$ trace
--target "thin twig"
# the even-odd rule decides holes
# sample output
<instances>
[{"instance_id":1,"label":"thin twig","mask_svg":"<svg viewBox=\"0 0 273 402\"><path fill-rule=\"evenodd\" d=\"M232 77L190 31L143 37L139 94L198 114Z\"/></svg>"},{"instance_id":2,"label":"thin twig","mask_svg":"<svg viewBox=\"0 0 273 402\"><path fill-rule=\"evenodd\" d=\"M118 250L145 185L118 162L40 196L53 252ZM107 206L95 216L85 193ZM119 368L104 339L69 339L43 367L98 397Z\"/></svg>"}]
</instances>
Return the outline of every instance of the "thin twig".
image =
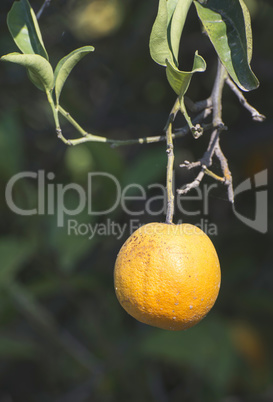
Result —
<instances>
[{"instance_id":1,"label":"thin twig","mask_svg":"<svg viewBox=\"0 0 273 402\"><path fill-rule=\"evenodd\" d=\"M201 170L196 177L192 182L185 185L182 189L178 189L177 192L179 194L185 194L189 192L190 190L199 186L205 174L205 172L206 166L202 166Z\"/></svg>"},{"instance_id":2,"label":"thin twig","mask_svg":"<svg viewBox=\"0 0 273 402\"><path fill-rule=\"evenodd\" d=\"M166 223L171 224L173 219L174 207L173 181L173 170L174 160L173 143L172 124L175 118L177 113L180 109L180 102L178 97L170 113L167 125L165 129L166 131L166 137L167 149L166 151L168 156L166 185L167 191L167 204Z\"/></svg>"},{"instance_id":3,"label":"thin twig","mask_svg":"<svg viewBox=\"0 0 273 402\"><path fill-rule=\"evenodd\" d=\"M36 18L39 19L40 19L41 16L45 9L46 8L50 5L51 0L45 0L43 4L40 9L36 15Z\"/></svg>"},{"instance_id":4,"label":"thin twig","mask_svg":"<svg viewBox=\"0 0 273 402\"><path fill-rule=\"evenodd\" d=\"M196 167L202 167L196 178L192 182L187 184L182 189L176 190L180 194L185 194L195 187L198 187L204 176L206 174L227 185L228 189L228 196L230 201L233 202L234 197L232 183L232 177L229 169L227 160L224 155L220 147L219 141L221 132L227 129L222 120L222 97L223 89L227 74L223 65L218 61L217 73L211 96L209 99L211 103L208 105L212 106L213 112L213 128L207 150L199 161L191 163L188 160L179 166L189 169ZM217 175L207 168L212 165L212 158L214 153L219 160L224 176L223 178ZM193 108L191 104L189 105Z\"/></svg>"},{"instance_id":5,"label":"thin twig","mask_svg":"<svg viewBox=\"0 0 273 402\"><path fill-rule=\"evenodd\" d=\"M265 116L258 112L257 108L256 110L252 105L251 106L248 102L241 91L230 78L229 76L228 78L227 76L226 81L227 84L237 97L240 102L244 108L250 112L253 120L259 122L263 122L266 118Z\"/></svg>"},{"instance_id":6,"label":"thin twig","mask_svg":"<svg viewBox=\"0 0 273 402\"><path fill-rule=\"evenodd\" d=\"M82 135L82 138L68 140L64 138L60 129L60 127L57 132L59 138L67 145L73 146L88 142L98 142L107 143L114 147L122 146L127 145L142 144L146 143L147 144L165 141L166 139L166 135L152 136L134 139L126 140L117 140L95 135L89 133L81 127L71 115L65 109L58 105L58 110L61 114L71 125L75 127L78 132ZM185 125L184 127L178 129L172 134L172 138L175 139L183 137L190 132L189 126ZM207 108L199 113L193 120L194 125L198 122L202 121L208 117L211 113L211 109ZM203 125L203 131L208 131L211 127L211 125Z\"/></svg>"},{"instance_id":7,"label":"thin twig","mask_svg":"<svg viewBox=\"0 0 273 402\"><path fill-rule=\"evenodd\" d=\"M216 125L223 125L222 116L222 97L224 85L227 74L225 68L222 64L220 60L218 58L218 64L216 77L213 88L211 96L212 101L213 113L213 123Z\"/></svg>"},{"instance_id":8,"label":"thin twig","mask_svg":"<svg viewBox=\"0 0 273 402\"><path fill-rule=\"evenodd\" d=\"M184 117L189 127L192 134L195 139L199 138L203 133L203 129L199 122L198 123L194 125L191 118L188 113L187 110L184 97L183 96L180 100L180 110Z\"/></svg>"},{"instance_id":9,"label":"thin twig","mask_svg":"<svg viewBox=\"0 0 273 402\"><path fill-rule=\"evenodd\" d=\"M232 181L232 177L231 173L229 169L228 162L221 149L220 144L220 134L223 130L224 125L222 119L222 97L224 85L226 81L227 77L227 73L222 63L218 59L218 68L217 75L215 83L212 94L213 112L213 124L219 124L220 128L218 129L218 133L215 144L214 149L215 154L219 160L225 179L225 183L228 189L228 198L230 202L234 203L234 194Z\"/></svg>"},{"instance_id":10,"label":"thin twig","mask_svg":"<svg viewBox=\"0 0 273 402\"><path fill-rule=\"evenodd\" d=\"M217 175L213 172L206 168L205 170L205 174L213 178L218 181L223 182L221 183L225 183L225 177L220 177L222 176Z\"/></svg>"},{"instance_id":11,"label":"thin twig","mask_svg":"<svg viewBox=\"0 0 273 402\"><path fill-rule=\"evenodd\" d=\"M225 156L222 151L221 146L220 148L219 137L215 148L215 154L217 157L220 163L222 171L224 175L224 183L227 187L228 193L228 198L229 200L233 205L234 201L234 193L233 188L232 177L228 164L228 162Z\"/></svg>"}]
</instances>

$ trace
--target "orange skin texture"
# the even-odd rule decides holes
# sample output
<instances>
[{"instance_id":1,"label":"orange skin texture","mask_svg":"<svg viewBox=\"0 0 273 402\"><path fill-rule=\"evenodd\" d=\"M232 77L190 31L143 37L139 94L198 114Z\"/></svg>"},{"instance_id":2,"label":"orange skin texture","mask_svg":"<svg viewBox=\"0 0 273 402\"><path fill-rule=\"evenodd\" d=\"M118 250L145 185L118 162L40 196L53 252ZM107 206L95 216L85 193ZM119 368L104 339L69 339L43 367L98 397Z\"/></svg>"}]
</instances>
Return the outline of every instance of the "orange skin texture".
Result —
<instances>
[{"instance_id":1,"label":"orange skin texture","mask_svg":"<svg viewBox=\"0 0 273 402\"><path fill-rule=\"evenodd\" d=\"M185 330L195 325L203 319L213 306L218 296L221 279L220 265L216 251L209 237L199 228L190 224L182 224L178 225L162 223L149 223L136 230L122 246L116 260L114 272L114 283L116 295L122 307L133 317L146 324L168 330Z\"/></svg>"}]
</instances>

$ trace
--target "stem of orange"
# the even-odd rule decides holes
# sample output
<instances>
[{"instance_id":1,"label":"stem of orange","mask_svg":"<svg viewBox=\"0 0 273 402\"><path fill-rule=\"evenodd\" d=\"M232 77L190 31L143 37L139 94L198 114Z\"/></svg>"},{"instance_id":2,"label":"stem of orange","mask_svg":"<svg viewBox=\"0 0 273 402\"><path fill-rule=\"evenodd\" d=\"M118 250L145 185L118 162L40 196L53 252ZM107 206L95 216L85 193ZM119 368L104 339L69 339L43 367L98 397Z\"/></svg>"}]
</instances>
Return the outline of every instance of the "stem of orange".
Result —
<instances>
[{"instance_id":1,"label":"stem of orange","mask_svg":"<svg viewBox=\"0 0 273 402\"><path fill-rule=\"evenodd\" d=\"M166 185L167 191L167 204L166 223L171 224L173 220L174 208L173 180L174 153L173 140L172 125L177 113L180 109L180 102L178 97L172 109L165 129L166 135L167 150L166 150L168 158L167 167Z\"/></svg>"}]
</instances>

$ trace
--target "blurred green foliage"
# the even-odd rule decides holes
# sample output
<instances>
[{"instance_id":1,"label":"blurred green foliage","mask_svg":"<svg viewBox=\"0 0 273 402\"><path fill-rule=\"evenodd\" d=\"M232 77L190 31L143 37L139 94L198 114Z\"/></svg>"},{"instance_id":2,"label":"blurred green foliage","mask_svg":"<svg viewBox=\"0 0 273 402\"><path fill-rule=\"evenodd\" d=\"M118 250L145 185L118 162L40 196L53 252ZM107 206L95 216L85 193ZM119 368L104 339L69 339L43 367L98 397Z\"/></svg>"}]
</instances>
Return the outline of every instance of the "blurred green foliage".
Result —
<instances>
[{"instance_id":1,"label":"blurred green foliage","mask_svg":"<svg viewBox=\"0 0 273 402\"><path fill-rule=\"evenodd\" d=\"M208 214L188 217L192 224L206 218L217 225L218 235L213 238L222 266L222 285L218 301L206 319L195 327L185 332L171 333L141 325L124 312L115 298L112 275L117 252L129 233L128 227L123 237L96 235L91 240L85 235L68 234L66 225L57 228L55 215L18 216L8 208L5 197L6 184L12 176L23 171L53 173L54 177L46 183L61 184L77 183L87 191L87 175L91 172L104 172L113 174L123 187L133 182L146 187L154 183L165 185L166 156L164 143L116 148L103 144L86 144L70 149L57 139L50 112L44 95L31 85L24 70L19 67L0 63L0 232L0 402L105 402L128 401L238 402L245 401L269 402L273 400L273 337L272 202L269 202L269 231L265 235L254 231L235 218L224 190L220 185L210 192ZM93 45L96 49L94 54L80 63L72 74L62 93L64 106L88 131L112 138L127 139L161 134L175 97L167 82L164 70L149 58L148 39L157 9L154 2L95 0L55 0L46 8L40 20L41 31L53 64L78 46ZM269 169L269 198L272 192L273 128L272 112L273 70L273 7L269 0L247 0L252 15L254 40L253 69L262 84L259 89L246 95L248 100L268 117L264 124L254 123L229 90L224 90L224 120L230 130L222 136L222 146L229 159L235 185L263 169ZM209 95L216 67L215 54L206 37L202 36L196 14L191 12L185 27L185 46L181 51L185 69L191 64L193 52L197 47L208 63L208 72L193 79L188 95L194 100L204 99ZM205 136L197 141L189 137L175 141L176 168L175 183L177 188L194 177L194 172L183 172L178 166L185 159L196 159L202 155L209 139ZM103 177L94 179L92 191L92 207L96 210L107 209L115 200L115 186ZM20 208L32 209L37 206L37 180L25 179L15 184L13 196ZM2 0L0 7L0 55L16 50L6 26L6 16L12 4L12 0ZM84 209L77 217L78 222L96 225L111 219L122 224L128 223L132 216L117 208L106 216L93 216ZM245 216L254 216L254 193L250 192L237 198L237 207ZM153 220L164 221L164 214L151 215L140 215L141 224ZM185 209L202 210L202 202L197 200L185 203ZM73 209L79 200L72 191L65 206ZM133 212L144 209L143 201L127 202ZM35 13L42 5L42 0L31 0ZM64 126L65 135L72 138L75 133L69 126ZM155 197L159 193L147 188L147 195ZM177 209L175 220L186 219ZM128 195L139 195L134 187ZM162 208L160 200L154 207Z\"/></svg>"}]
</instances>

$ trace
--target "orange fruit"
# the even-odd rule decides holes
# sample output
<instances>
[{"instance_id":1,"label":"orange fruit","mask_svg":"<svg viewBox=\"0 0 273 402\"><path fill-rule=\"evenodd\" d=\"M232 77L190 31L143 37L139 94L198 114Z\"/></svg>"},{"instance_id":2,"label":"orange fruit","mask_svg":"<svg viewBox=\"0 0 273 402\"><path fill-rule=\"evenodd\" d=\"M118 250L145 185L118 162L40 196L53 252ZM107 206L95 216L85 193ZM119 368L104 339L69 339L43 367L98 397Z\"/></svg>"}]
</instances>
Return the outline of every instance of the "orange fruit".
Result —
<instances>
[{"instance_id":1,"label":"orange fruit","mask_svg":"<svg viewBox=\"0 0 273 402\"><path fill-rule=\"evenodd\" d=\"M149 223L136 230L122 246L117 257L114 270L114 283L116 295L122 307L132 316L141 322L164 329L173 330L184 330L193 326L205 317L215 303L219 292L221 277L220 267L218 257L214 247L208 236L199 228L190 224L183 224Z\"/></svg>"}]
</instances>

